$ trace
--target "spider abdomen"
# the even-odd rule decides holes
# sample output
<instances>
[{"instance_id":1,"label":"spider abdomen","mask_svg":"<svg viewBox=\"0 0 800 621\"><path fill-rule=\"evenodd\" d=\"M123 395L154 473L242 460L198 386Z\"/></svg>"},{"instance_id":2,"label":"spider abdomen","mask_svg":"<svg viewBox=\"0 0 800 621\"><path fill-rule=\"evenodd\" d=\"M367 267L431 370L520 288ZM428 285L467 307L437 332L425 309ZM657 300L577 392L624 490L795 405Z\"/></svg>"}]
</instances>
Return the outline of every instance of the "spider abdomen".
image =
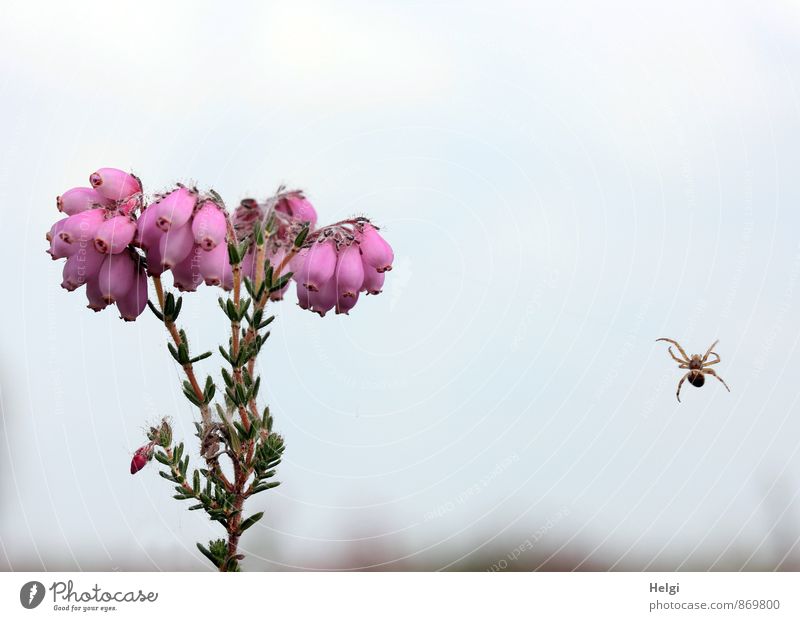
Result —
<instances>
[{"instance_id":1,"label":"spider abdomen","mask_svg":"<svg viewBox=\"0 0 800 621\"><path fill-rule=\"evenodd\" d=\"M694 373L689 375L688 379L690 383L696 387L701 387L704 385L705 379L704 375L701 373Z\"/></svg>"}]
</instances>

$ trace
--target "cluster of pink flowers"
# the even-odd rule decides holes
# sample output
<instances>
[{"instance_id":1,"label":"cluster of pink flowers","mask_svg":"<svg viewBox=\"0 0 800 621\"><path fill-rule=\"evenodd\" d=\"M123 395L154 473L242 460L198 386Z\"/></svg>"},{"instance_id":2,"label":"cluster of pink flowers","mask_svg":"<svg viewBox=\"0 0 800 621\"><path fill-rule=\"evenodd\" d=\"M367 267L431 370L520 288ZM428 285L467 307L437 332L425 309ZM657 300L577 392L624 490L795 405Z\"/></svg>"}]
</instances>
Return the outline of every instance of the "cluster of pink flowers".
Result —
<instances>
[{"instance_id":1,"label":"cluster of pink flowers","mask_svg":"<svg viewBox=\"0 0 800 621\"><path fill-rule=\"evenodd\" d=\"M302 248L285 266L280 275L291 271L295 280L299 307L323 316L333 308L337 314L348 314L358 301L360 293L377 294L381 292L386 272L392 269L393 250L367 218L354 218L316 229L317 213L301 192L280 193L262 206L248 198L234 213L234 226L239 236L247 237L254 222L272 220L274 232L268 239L268 255L273 266L281 265L296 236L304 225L308 225L310 232ZM272 296L282 297L283 290Z\"/></svg>"},{"instance_id":2,"label":"cluster of pink flowers","mask_svg":"<svg viewBox=\"0 0 800 621\"><path fill-rule=\"evenodd\" d=\"M217 194L203 195L195 189L180 185L145 206L141 182L136 176L114 168L102 168L90 176L91 187L72 188L57 198L57 208L67 216L54 224L47 235L53 260L65 258L62 287L72 292L85 284L89 308L99 311L115 303L123 319L131 321L140 315L147 304L147 275L158 276L171 270L174 287L185 292L195 291L201 283L230 290L234 282L227 243L251 240L255 223L265 229L265 255L274 269L274 281L291 271L295 280L299 306L323 316L330 310L347 314L357 302L360 293L378 294L393 260L393 250L366 218L355 218L317 229L317 212L301 191L281 191L263 203L245 198L230 218ZM242 276L255 277L256 248L252 242L241 263ZM271 293L271 300L281 300L289 282L280 290ZM295 239L307 228L307 234L299 250L295 246Z\"/></svg>"},{"instance_id":3,"label":"cluster of pink flowers","mask_svg":"<svg viewBox=\"0 0 800 621\"><path fill-rule=\"evenodd\" d=\"M142 187L137 177L116 169L103 168L90 175L90 187L72 188L57 198L57 207L66 217L56 222L47 234L50 244L49 253L53 259L66 258L63 273L62 287L72 292L85 284L89 308L99 311L111 304L116 304L122 318L128 321L135 320L144 310L147 300L147 281L140 255L131 246L136 230L133 214L142 202Z\"/></svg>"}]
</instances>

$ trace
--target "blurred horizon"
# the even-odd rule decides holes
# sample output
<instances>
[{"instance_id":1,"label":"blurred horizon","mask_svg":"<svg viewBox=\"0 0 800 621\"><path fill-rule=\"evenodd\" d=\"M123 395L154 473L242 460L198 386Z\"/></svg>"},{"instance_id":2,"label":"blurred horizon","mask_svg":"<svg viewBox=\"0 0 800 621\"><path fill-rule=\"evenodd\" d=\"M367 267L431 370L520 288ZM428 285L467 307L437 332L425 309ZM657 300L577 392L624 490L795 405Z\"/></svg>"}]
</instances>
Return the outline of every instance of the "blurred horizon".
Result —
<instances>
[{"instance_id":1,"label":"blurred horizon","mask_svg":"<svg viewBox=\"0 0 800 621\"><path fill-rule=\"evenodd\" d=\"M55 197L104 165L133 170L151 195L179 181L217 190L231 207L246 196L267 197L281 184L305 190L324 223L364 213L381 226L397 257L382 294L360 302L350 315L320 318L296 308L293 290L281 304L262 362L263 394L288 445L277 488L255 498L248 509L267 513L242 539L246 569L547 570L796 570L800 568L800 422L797 390L800 253L798 205L800 9L795 3L587 2L343 2L325 2L171 3L4 3L0 25L0 115L4 135L0 176L0 223L8 234L0 249L9 289L0 313L0 570L208 570L194 543L222 535L216 526L175 500L153 464L132 478L127 467L149 424L169 415L178 437L194 448L193 410L181 394L178 370L166 351L163 327L149 315L125 325L113 310L95 314L85 308L84 293L60 290L61 266L46 256L44 235L56 218ZM720 338L718 371L732 391L711 380L699 389L685 383L680 404L674 394L681 374L658 337L676 338L692 355ZM214 351L225 334L214 291L205 287L184 299L183 324L196 347ZM201 375L220 373L216 355L200 364Z\"/></svg>"}]
</instances>

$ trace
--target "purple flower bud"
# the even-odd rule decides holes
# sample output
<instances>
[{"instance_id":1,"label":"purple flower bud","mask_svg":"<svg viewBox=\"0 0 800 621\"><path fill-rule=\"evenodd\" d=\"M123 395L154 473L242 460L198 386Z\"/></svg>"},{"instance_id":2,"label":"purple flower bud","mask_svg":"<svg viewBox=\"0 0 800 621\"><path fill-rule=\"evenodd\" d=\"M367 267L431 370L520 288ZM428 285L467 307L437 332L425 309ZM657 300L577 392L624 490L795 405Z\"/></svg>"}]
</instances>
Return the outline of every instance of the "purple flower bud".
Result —
<instances>
[{"instance_id":1,"label":"purple flower bud","mask_svg":"<svg viewBox=\"0 0 800 621\"><path fill-rule=\"evenodd\" d=\"M95 236L94 244L96 249L103 254L117 254L123 251L133 240L136 229L136 222L126 215L116 216L104 221L99 227Z\"/></svg>"},{"instance_id":2,"label":"purple flower bud","mask_svg":"<svg viewBox=\"0 0 800 621\"><path fill-rule=\"evenodd\" d=\"M169 231L163 234L159 243L159 251L161 255L161 264L164 269L170 269L189 255L194 245L194 240L190 224L184 224L183 226L171 228Z\"/></svg>"},{"instance_id":3,"label":"purple flower bud","mask_svg":"<svg viewBox=\"0 0 800 621\"><path fill-rule=\"evenodd\" d=\"M152 247L157 246L164 232L156 225L157 215L157 210L152 207L147 208L142 211L137 220L137 228L133 243L146 250Z\"/></svg>"},{"instance_id":4,"label":"purple flower bud","mask_svg":"<svg viewBox=\"0 0 800 621\"><path fill-rule=\"evenodd\" d=\"M76 214L69 217L59 232L59 236L68 243L90 243L95 237L98 229L104 221L107 214L106 209L91 209Z\"/></svg>"},{"instance_id":5,"label":"purple flower bud","mask_svg":"<svg viewBox=\"0 0 800 621\"><path fill-rule=\"evenodd\" d=\"M362 233L357 236L364 262L369 265L377 269L378 272L383 272L391 270L394 255L390 245L384 240L373 226L369 224L364 224Z\"/></svg>"},{"instance_id":6,"label":"purple flower bud","mask_svg":"<svg viewBox=\"0 0 800 621\"><path fill-rule=\"evenodd\" d=\"M356 297L362 286L364 278L364 273L361 255L357 244L353 244L340 250L338 257L334 279L336 282L338 297Z\"/></svg>"},{"instance_id":7,"label":"purple flower bud","mask_svg":"<svg viewBox=\"0 0 800 621\"><path fill-rule=\"evenodd\" d=\"M337 300L335 314L344 314L348 315L350 310L354 307L359 297L359 293L357 293L353 296L340 295Z\"/></svg>"},{"instance_id":8,"label":"purple flower bud","mask_svg":"<svg viewBox=\"0 0 800 621\"><path fill-rule=\"evenodd\" d=\"M231 275L231 268L228 255L228 249L226 244L220 244L211 250L202 252L199 259L199 270L203 277L206 284L212 286L221 286L226 289L231 286L232 277Z\"/></svg>"},{"instance_id":9,"label":"purple flower bud","mask_svg":"<svg viewBox=\"0 0 800 621\"><path fill-rule=\"evenodd\" d=\"M117 301L126 295L134 283L136 268L134 261L128 252L115 255L107 255L101 266L98 276L100 290L104 300L109 303Z\"/></svg>"},{"instance_id":10,"label":"purple flower bud","mask_svg":"<svg viewBox=\"0 0 800 621\"><path fill-rule=\"evenodd\" d=\"M111 168L101 168L91 175L89 179L93 188L103 196L108 199L115 201L123 200L136 193L142 191L141 183L136 177L119 169Z\"/></svg>"},{"instance_id":11,"label":"purple flower bud","mask_svg":"<svg viewBox=\"0 0 800 621\"><path fill-rule=\"evenodd\" d=\"M97 206L106 207L112 206L113 202L102 195L92 188L81 187L77 187L69 190L57 197L57 206L58 210L68 215L74 215Z\"/></svg>"},{"instance_id":12,"label":"purple flower bud","mask_svg":"<svg viewBox=\"0 0 800 621\"><path fill-rule=\"evenodd\" d=\"M319 243L314 243L309 250L296 277L299 283L312 291L319 291L322 284L326 282L333 276L336 265L336 261L337 257L334 242L330 240L326 240Z\"/></svg>"},{"instance_id":13,"label":"purple flower bud","mask_svg":"<svg viewBox=\"0 0 800 621\"><path fill-rule=\"evenodd\" d=\"M361 290L374 295L379 294L382 290L385 278L385 273L379 272L371 266L364 264L364 279Z\"/></svg>"},{"instance_id":14,"label":"purple flower bud","mask_svg":"<svg viewBox=\"0 0 800 621\"><path fill-rule=\"evenodd\" d=\"M134 321L144 310L147 304L148 294L147 277L143 270L137 269L135 271L134 281L127 292L117 299L117 307L120 313L120 317L126 321Z\"/></svg>"},{"instance_id":15,"label":"purple flower bud","mask_svg":"<svg viewBox=\"0 0 800 621\"><path fill-rule=\"evenodd\" d=\"M167 231L173 228L181 227L188 222L191 217L198 198L195 193L185 188L179 187L149 207L156 209L156 225L163 231Z\"/></svg>"},{"instance_id":16,"label":"purple flower bud","mask_svg":"<svg viewBox=\"0 0 800 621\"><path fill-rule=\"evenodd\" d=\"M103 297L97 276L95 276L87 281L86 295L89 303L87 307L97 312L101 311L108 306L108 302Z\"/></svg>"},{"instance_id":17,"label":"purple flower bud","mask_svg":"<svg viewBox=\"0 0 800 621\"><path fill-rule=\"evenodd\" d=\"M62 287L68 291L72 291L78 288L97 275L101 269L104 259L104 255L96 251L92 245L86 244L79 244L75 252L67 260L64 266Z\"/></svg>"},{"instance_id":18,"label":"purple flower bud","mask_svg":"<svg viewBox=\"0 0 800 621\"><path fill-rule=\"evenodd\" d=\"M199 244L206 251L211 250L219 244L225 241L227 230L227 222L226 217L222 210L212 201L204 201L194 216L192 222L192 227L195 243Z\"/></svg>"},{"instance_id":19,"label":"purple flower bud","mask_svg":"<svg viewBox=\"0 0 800 621\"><path fill-rule=\"evenodd\" d=\"M194 292L203 281L199 266L201 253L204 253L200 246L195 245L190 253L180 262L172 268L173 282L174 286L180 291L185 292Z\"/></svg>"},{"instance_id":20,"label":"purple flower bud","mask_svg":"<svg viewBox=\"0 0 800 621\"><path fill-rule=\"evenodd\" d=\"M336 279L332 278L322 284L318 291L309 291L308 300L310 304L310 309L318 314L322 317L331 309L335 306L338 297L335 280Z\"/></svg>"},{"instance_id":21,"label":"purple flower bud","mask_svg":"<svg viewBox=\"0 0 800 621\"><path fill-rule=\"evenodd\" d=\"M317 220L317 213L313 206L305 197L301 191L285 193L280 197L276 205L275 209L280 212L285 213L292 218L301 222L309 222L312 229L315 227Z\"/></svg>"}]
</instances>

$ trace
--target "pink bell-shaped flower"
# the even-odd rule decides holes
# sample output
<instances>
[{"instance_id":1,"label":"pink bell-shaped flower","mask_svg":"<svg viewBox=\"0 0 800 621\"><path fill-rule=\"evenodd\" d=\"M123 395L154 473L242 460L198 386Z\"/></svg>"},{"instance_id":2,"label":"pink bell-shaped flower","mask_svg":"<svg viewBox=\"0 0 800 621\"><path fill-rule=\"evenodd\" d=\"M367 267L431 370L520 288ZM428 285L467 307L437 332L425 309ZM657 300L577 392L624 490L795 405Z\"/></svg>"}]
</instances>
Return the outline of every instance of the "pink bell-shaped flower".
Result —
<instances>
[{"instance_id":1,"label":"pink bell-shaped flower","mask_svg":"<svg viewBox=\"0 0 800 621\"><path fill-rule=\"evenodd\" d=\"M358 299L359 295L357 292L354 296L339 295L336 305L335 310L336 314L349 314L349 312L355 305Z\"/></svg>"},{"instance_id":2,"label":"pink bell-shaped flower","mask_svg":"<svg viewBox=\"0 0 800 621\"><path fill-rule=\"evenodd\" d=\"M127 294L134 282L136 274L136 266L128 251L115 255L107 255L101 266L98 276L99 285L102 296L109 303L117 301Z\"/></svg>"},{"instance_id":3,"label":"pink bell-shaped flower","mask_svg":"<svg viewBox=\"0 0 800 621\"><path fill-rule=\"evenodd\" d=\"M144 310L147 304L148 294L147 281L147 277L143 270L136 269L134 279L134 281L127 292L116 300L117 307L120 313L120 317L126 321L134 321Z\"/></svg>"},{"instance_id":4,"label":"pink bell-shaped flower","mask_svg":"<svg viewBox=\"0 0 800 621\"><path fill-rule=\"evenodd\" d=\"M99 280L97 276L95 276L87 280L86 294L88 302L88 308L98 312L107 307L109 303L104 299L99 284Z\"/></svg>"},{"instance_id":5,"label":"pink bell-shaped flower","mask_svg":"<svg viewBox=\"0 0 800 621\"><path fill-rule=\"evenodd\" d=\"M394 255L390 245L383 239L375 228L371 224L365 223L361 234L357 236L364 263L373 267L379 272L383 272L391 270Z\"/></svg>"},{"instance_id":6,"label":"pink bell-shaped flower","mask_svg":"<svg viewBox=\"0 0 800 621\"><path fill-rule=\"evenodd\" d=\"M179 227L173 227L163 234L159 243L159 250L161 257L161 264L164 269L170 269L185 258L191 251L194 246L194 239L190 225L186 224Z\"/></svg>"},{"instance_id":7,"label":"pink bell-shaped flower","mask_svg":"<svg viewBox=\"0 0 800 621\"><path fill-rule=\"evenodd\" d=\"M227 230L227 220L225 215L221 209L212 201L204 201L195 214L192 220L192 228L195 243L207 251L212 249L225 241Z\"/></svg>"},{"instance_id":8,"label":"pink bell-shaped flower","mask_svg":"<svg viewBox=\"0 0 800 621\"><path fill-rule=\"evenodd\" d=\"M151 459L153 455L153 442L143 446L136 450L133 456L130 467L130 472L132 475L144 468Z\"/></svg>"},{"instance_id":9,"label":"pink bell-shaped flower","mask_svg":"<svg viewBox=\"0 0 800 621\"><path fill-rule=\"evenodd\" d=\"M156 210L152 206L143 210L136 221L137 228L133 243L138 246L146 250L159 244L161 237L164 233L156 224L157 216Z\"/></svg>"},{"instance_id":10,"label":"pink bell-shaped flower","mask_svg":"<svg viewBox=\"0 0 800 621\"><path fill-rule=\"evenodd\" d=\"M310 305L310 309L318 314L322 317L335 306L338 297L335 280L332 278L322 284L318 291L310 291L308 298Z\"/></svg>"},{"instance_id":11,"label":"pink bell-shaped flower","mask_svg":"<svg viewBox=\"0 0 800 621\"><path fill-rule=\"evenodd\" d=\"M102 209L92 209L72 215L68 218L59 232L59 236L68 243L91 243L95 237L98 229L104 221L107 214L106 210Z\"/></svg>"},{"instance_id":12,"label":"pink bell-shaped flower","mask_svg":"<svg viewBox=\"0 0 800 621\"><path fill-rule=\"evenodd\" d=\"M385 272L379 272L372 266L364 264L364 278L361 290L374 295L379 294L382 290L385 279Z\"/></svg>"},{"instance_id":13,"label":"pink bell-shaped flower","mask_svg":"<svg viewBox=\"0 0 800 621\"><path fill-rule=\"evenodd\" d=\"M172 267L173 283L178 290L184 292L194 292L203 281L199 266L201 254L205 252L196 244L188 255L180 262Z\"/></svg>"},{"instance_id":14,"label":"pink bell-shaped flower","mask_svg":"<svg viewBox=\"0 0 800 621\"><path fill-rule=\"evenodd\" d=\"M95 190L104 197L113 201L120 201L129 197L134 194L142 191L141 183L135 176L118 169L112 168L101 168L90 176L90 183Z\"/></svg>"},{"instance_id":15,"label":"pink bell-shaped flower","mask_svg":"<svg viewBox=\"0 0 800 621\"><path fill-rule=\"evenodd\" d=\"M364 278L364 274L363 265L360 252L357 244L353 244L340 250L338 257L334 278L336 285L338 297L356 297L362 286Z\"/></svg>"},{"instance_id":16,"label":"pink bell-shaped flower","mask_svg":"<svg viewBox=\"0 0 800 621\"><path fill-rule=\"evenodd\" d=\"M63 281L61 286L69 291L75 290L97 275L100 271L104 260L104 255L96 251L92 245L81 245L67 260L64 266L63 273Z\"/></svg>"},{"instance_id":17,"label":"pink bell-shaped flower","mask_svg":"<svg viewBox=\"0 0 800 621\"><path fill-rule=\"evenodd\" d=\"M307 253L298 274L295 275L296 280L302 285L312 291L320 291L321 285L326 282L333 276L337 261L337 255L335 245L332 240L325 240L313 244Z\"/></svg>"},{"instance_id":18,"label":"pink bell-shaped flower","mask_svg":"<svg viewBox=\"0 0 800 621\"><path fill-rule=\"evenodd\" d=\"M123 251L133 240L136 230L136 222L126 215L116 216L104 221L97 230L94 241L95 248L101 253L106 254L117 254Z\"/></svg>"},{"instance_id":19,"label":"pink bell-shaped flower","mask_svg":"<svg viewBox=\"0 0 800 621\"><path fill-rule=\"evenodd\" d=\"M161 230L166 232L171 229L181 227L188 222L192 215L197 201L197 197L196 193L186 188L180 187L171 192L149 207L156 210L156 224Z\"/></svg>"},{"instance_id":20,"label":"pink bell-shaped flower","mask_svg":"<svg viewBox=\"0 0 800 621\"><path fill-rule=\"evenodd\" d=\"M297 191L283 194L279 198L275 207L276 211L284 213L288 215L295 220L302 222L309 222L312 229L316 226L317 218L317 212L310 202L306 199L302 192Z\"/></svg>"},{"instance_id":21,"label":"pink bell-shaped flower","mask_svg":"<svg viewBox=\"0 0 800 621\"><path fill-rule=\"evenodd\" d=\"M108 199L92 188L81 187L77 187L69 190L57 197L57 206L58 210L70 216L90 209L94 207L110 207L114 202Z\"/></svg>"},{"instance_id":22,"label":"pink bell-shaped flower","mask_svg":"<svg viewBox=\"0 0 800 621\"><path fill-rule=\"evenodd\" d=\"M227 244L219 244L210 251L203 251L200 255L198 266L206 284L212 286L222 286L227 289L230 286L231 276L229 276L231 269L229 260Z\"/></svg>"}]
</instances>

